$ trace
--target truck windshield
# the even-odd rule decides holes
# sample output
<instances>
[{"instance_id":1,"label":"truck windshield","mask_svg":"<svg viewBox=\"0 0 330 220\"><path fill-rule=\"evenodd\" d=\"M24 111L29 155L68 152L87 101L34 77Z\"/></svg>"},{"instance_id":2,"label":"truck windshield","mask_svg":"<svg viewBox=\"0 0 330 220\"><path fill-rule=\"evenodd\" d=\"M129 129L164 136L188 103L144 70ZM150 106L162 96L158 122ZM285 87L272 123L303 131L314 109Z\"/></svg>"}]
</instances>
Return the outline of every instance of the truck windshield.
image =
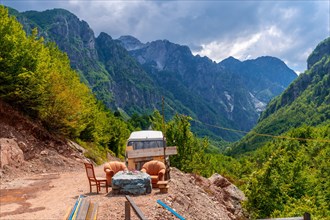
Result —
<instances>
[{"instance_id":1,"label":"truck windshield","mask_svg":"<svg viewBox=\"0 0 330 220\"><path fill-rule=\"evenodd\" d=\"M141 149L158 148L163 148L164 146L164 142L161 140L154 140L152 141L130 141L128 142L128 146L133 146L133 149L136 150Z\"/></svg>"}]
</instances>

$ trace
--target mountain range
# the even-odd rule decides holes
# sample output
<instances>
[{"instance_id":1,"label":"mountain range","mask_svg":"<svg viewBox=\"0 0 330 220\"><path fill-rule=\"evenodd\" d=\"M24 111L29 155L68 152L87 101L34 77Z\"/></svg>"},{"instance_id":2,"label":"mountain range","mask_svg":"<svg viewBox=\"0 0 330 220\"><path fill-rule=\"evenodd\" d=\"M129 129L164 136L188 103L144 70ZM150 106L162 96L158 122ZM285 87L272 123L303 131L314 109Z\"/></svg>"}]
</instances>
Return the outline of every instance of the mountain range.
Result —
<instances>
[{"instance_id":1,"label":"mountain range","mask_svg":"<svg viewBox=\"0 0 330 220\"><path fill-rule=\"evenodd\" d=\"M230 56L218 64L207 57L195 56L187 46L180 45L164 40L160 40L144 43L131 36L123 36L118 39L114 39L106 33L101 33L96 37L87 22L81 20L70 12L63 9L46 10L42 12L30 11L20 13L14 9L10 9L10 13L16 16L18 21L22 24L28 35L36 27L39 34L47 42L55 42L62 51L66 52L71 62L71 66L79 73L81 80L87 84L97 96L107 107L124 115L132 115L133 113L148 114L156 109L161 110L163 96L165 100L165 117L169 118L177 113L189 115L193 118L192 123L193 130L201 136L207 135L216 138L220 137L227 141L233 141L238 139L243 135L225 130L218 127L248 131L256 124L260 114L272 98L279 94L298 76L278 58L266 56L252 60L240 61Z\"/></svg>"}]
</instances>

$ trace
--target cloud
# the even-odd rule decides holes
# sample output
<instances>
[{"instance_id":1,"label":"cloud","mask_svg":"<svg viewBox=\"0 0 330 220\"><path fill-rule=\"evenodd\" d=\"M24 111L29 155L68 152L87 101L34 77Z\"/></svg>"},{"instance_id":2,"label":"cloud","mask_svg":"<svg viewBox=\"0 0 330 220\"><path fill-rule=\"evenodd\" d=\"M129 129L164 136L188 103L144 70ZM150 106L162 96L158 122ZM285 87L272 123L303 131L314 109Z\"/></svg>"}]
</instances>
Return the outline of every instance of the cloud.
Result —
<instances>
[{"instance_id":1,"label":"cloud","mask_svg":"<svg viewBox=\"0 0 330 220\"><path fill-rule=\"evenodd\" d=\"M241 59L251 58L264 55L276 56L283 60L293 69L299 71L305 71L307 57L320 41L330 36L330 5L329 1L306 1L302 0L288 1L191 1L166 1L132 0L121 1L115 0L100 0L34 1L28 0L22 1L2 0L5 5L12 6L20 11L31 10L42 10L54 8L64 8L75 14L81 19L87 21L97 36L100 32L105 32L115 38L125 35L133 35L143 42L153 41L159 39L166 39L176 43L190 46L194 52L206 55L215 60L220 60L231 55Z\"/></svg>"},{"instance_id":2,"label":"cloud","mask_svg":"<svg viewBox=\"0 0 330 220\"><path fill-rule=\"evenodd\" d=\"M265 29L258 32L247 35L242 36L235 39L229 39L218 41L213 41L207 44L202 44L202 49L199 51L194 51L195 55L197 53L203 56L213 57L216 61L220 61L228 57L228 56L232 56L242 60L253 58L260 56L272 54L280 56L284 50L294 44L294 40L284 34L278 27L274 26L265 27Z\"/></svg>"},{"instance_id":3,"label":"cloud","mask_svg":"<svg viewBox=\"0 0 330 220\"><path fill-rule=\"evenodd\" d=\"M281 1L276 3L272 2L267 2L259 4L257 10L253 11L260 19L255 23L249 25L246 30L243 29L239 32L228 30L227 34L218 38L214 38L212 41L202 44L202 48L198 50L194 50L195 54L205 55L219 61L229 56L233 56L242 60L254 58L265 55L269 55L277 57L285 61L288 66L298 72L303 72L306 68L306 59L311 52L320 41L330 36L329 31L329 9L329 3L325 2L285 2ZM253 19L247 19L250 21Z\"/></svg>"}]
</instances>

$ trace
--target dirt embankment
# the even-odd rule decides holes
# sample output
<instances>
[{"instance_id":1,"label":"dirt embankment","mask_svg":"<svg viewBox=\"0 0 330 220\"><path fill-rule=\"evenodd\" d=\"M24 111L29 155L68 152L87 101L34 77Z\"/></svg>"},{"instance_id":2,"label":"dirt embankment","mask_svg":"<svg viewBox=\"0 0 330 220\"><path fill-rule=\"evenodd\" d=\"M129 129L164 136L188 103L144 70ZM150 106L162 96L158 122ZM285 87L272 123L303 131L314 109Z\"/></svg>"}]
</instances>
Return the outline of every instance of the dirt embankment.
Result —
<instances>
[{"instance_id":1,"label":"dirt embankment","mask_svg":"<svg viewBox=\"0 0 330 220\"><path fill-rule=\"evenodd\" d=\"M111 188L108 194L102 188L101 193L96 194L94 187L92 193L89 192L89 186L83 164L85 160L79 147L73 143L52 135L39 125L0 100L0 138L1 160L0 173L1 177L0 200L0 219L62 219L68 208L73 205L80 194L89 197L91 201L99 204L98 219L124 219L124 204L126 200L124 195L116 195L112 193ZM219 175L215 175L208 179L195 175L183 173L172 167L171 174L171 180L169 184L169 190L167 194L161 194L158 189L153 189L151 194L131 197L148 219L177 219L171 213L157 204L157 200L161 200L186 219L245 219L239 201L245 197L237 188ZM97 176L104 176L103 165L95 168ZM133 219L138 219L133 213Z\"/></svg>"}]
</instances>

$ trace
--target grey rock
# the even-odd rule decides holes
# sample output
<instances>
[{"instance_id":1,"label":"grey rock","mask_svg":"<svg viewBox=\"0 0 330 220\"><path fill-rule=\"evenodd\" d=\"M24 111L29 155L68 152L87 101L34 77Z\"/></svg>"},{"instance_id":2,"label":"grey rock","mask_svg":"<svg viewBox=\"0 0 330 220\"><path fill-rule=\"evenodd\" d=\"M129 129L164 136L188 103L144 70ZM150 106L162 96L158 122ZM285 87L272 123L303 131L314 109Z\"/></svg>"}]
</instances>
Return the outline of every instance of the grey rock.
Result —
<instances>
[{"instance_id":1,"label":"grey rock","mask_svg":"<svg viewBox=\"0 0 330 220\"><path fill-rule=\"evenodd\" d=\"M141 172L135 173L121 171L117 173L112 177L112 188L114 193L129 194L138 195L151 193L151 179L149 175L145 173Z\"/></svg>"}]
</instances>

